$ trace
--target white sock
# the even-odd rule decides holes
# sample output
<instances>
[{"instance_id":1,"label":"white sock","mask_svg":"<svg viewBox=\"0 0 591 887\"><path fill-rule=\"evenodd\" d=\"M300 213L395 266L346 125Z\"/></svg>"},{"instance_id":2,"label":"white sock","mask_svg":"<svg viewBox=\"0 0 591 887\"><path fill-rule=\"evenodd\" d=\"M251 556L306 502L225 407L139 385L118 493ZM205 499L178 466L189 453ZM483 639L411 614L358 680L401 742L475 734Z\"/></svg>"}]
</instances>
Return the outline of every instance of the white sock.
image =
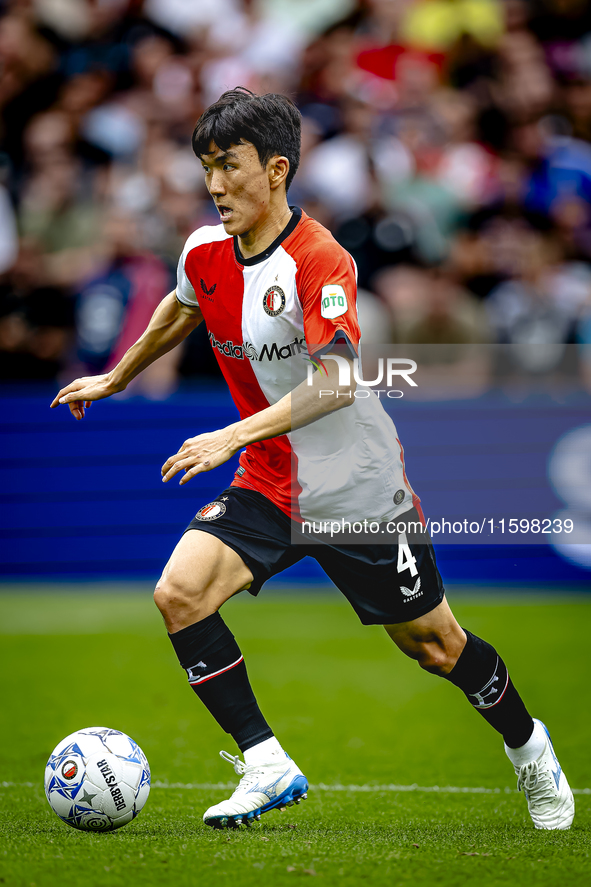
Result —
<instances>
[{"instance_id":1,"label":"white sock","mask_svg":"<svg viewBox=\"0 0 591 887\"><path fill-rule=\"evenodd\" d=\"M505 750L507 755L515 767L520 767L540 757L545 747L547 739L547 735L542 725L538 720L534 719L534 729L530 738L523 746L513 749L505 745Z\"/></svg>"},{"instance_id":2,"label":"white sock","mask_svg":"<svg viewBox=\"0 0 591 887\"><path fill-rule=\"evenodd\" d=\"M284 758L286 754L277 740L274 736L248 749L244 753L244 760L247 765L255 765L265 763L269 763L279 756Z\"/></svg>"}]
</instances>

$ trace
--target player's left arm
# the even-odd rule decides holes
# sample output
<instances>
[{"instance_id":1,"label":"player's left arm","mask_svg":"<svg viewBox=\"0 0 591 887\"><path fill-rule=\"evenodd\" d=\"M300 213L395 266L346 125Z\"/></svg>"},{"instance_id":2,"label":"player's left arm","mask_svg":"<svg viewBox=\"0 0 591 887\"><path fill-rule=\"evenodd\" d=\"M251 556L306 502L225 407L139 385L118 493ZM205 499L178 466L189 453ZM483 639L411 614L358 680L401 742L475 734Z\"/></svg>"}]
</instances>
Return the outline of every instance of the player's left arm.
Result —
<instances>
[{"instance_id":1,"label":"player's left arm","mask_svg":"<svg viewBox=\"0 0 591 887\"><path fill-rule=\"evenodd\" d=\"M325 375L315 371L310 382L305 381L274 404L252 416L219 430L199 435L184 442L178 453L168 459L162 467L162 478L165 483L181 471L185 472L180 481L181 486L197 474L217 468L249 444L276 437L309 424L334 411L350 405L353 401L356 388L352 370L352 358L336 353L336 359L330 359L330 354L325 356ZM339 371L343 359L348 363L351 384L340 384Z\"/></svg>"}]
</instances>

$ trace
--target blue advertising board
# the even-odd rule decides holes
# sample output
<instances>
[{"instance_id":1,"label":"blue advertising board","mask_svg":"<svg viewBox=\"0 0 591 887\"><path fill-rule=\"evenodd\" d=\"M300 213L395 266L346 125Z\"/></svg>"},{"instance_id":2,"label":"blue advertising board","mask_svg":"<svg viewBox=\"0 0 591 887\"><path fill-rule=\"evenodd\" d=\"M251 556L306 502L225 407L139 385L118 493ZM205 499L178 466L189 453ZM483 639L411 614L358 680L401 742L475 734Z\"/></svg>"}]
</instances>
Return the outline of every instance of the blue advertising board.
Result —
<instances>
[{"instance_id":1,"label":"blue advertising board","mask_svg":"<svg viewBox=\"0 0 591 887\"><path fill-rule=\"evenodd\" d=\"M186 526L197 511L231 483L238 458L180 488L177 482L162 485L159 467L189 437L226 425L238 418L225 386L208 382L198 388L186 388L162 402L120 397L93 405L82 422L74 421L66 408L49 410L52 390L6 389L0 399L2 411L2 450L0 464L0 494L1 572L4 580L40 579L156 578ZM405 449L406 471L430 521L481 523L482 532L432 533L445 582L479 585L591 585L590 545L557 545L553 534L509 532L509 520L551 519L568 513L585 522L585 498L577 488L591 488L591 455L579 454L578 473L564 467L561 455L571 440L591 454L591 417L588 397L575 397L562 403L547 397L531 397L519 403L493 392L471 401L397 402L388 405ZM315 562L308 558L279 577L285 582L318 584L327 580Z\"/></svg>"}]
</instances>

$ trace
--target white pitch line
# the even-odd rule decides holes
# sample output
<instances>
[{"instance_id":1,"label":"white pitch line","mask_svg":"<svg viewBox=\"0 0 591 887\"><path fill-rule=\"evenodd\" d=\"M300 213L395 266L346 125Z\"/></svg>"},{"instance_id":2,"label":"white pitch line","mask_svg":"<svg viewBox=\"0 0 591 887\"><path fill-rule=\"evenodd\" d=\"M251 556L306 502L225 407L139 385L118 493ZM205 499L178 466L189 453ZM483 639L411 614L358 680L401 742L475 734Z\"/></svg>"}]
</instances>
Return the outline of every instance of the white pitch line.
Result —
<instances>
[{"instance_id":1,"label":"white pitch line","mask_svg":"<svg viewBox=\"0 0 591 887\"><path fill-rule=\"evenodd\" d=\"M408 785L386 784L382 785L332 784L310 784L309 789L313 791L336 792L359 792L363 793L382 792L456 793L483 794L503 794L518 793L516 789L508 787L502 788L495 788L464 786L420 786L416 784ZM152 783L152 788L171 789L191 789L209 791L235 789L235 783L169 783L157 781ZM581 789L572 789L574 794L591 795L591 788L583 788Z\"/></svg>"},{"instance_id":2,"label":"white pitch line","mask_svg":"<svg viewBox=\"0 0 591 887\"><path fill-rule=\"evenodd\" d=\"M408 785L384 784L385 785L327 784L322 783L309 785L311 791L364 793L383 792L395 793L400 792L470 794L506 794L517 793L517 790L509 787L501 788L495 788L464 786L420 786L416 784ZM150 786L157 789L198 790L211 791L235 789L235 783L169 783L156 780ZM0 783L0 788L29 788L40 787L37 783L27 782L12 782L4 781ZM574 788L572 794L585 795L591 795L591 788Z\"/></svg>"},{"instance_id":3,"label":"white pitch line","mask_svg":"<svg viewBox=\"0 0 591 887\"><path fill-rule=\"evenodd\" d=\"M436 786L403 785L389 784L381 785L331 784L320 783L309 785L311 791L364 793L381 792L424 792L488 794L513 793L517 791L508 787L502 788L469 787L447 786L442 787ZM235 788L235 783L168 783L156 781L151 786L155 788L167 789L221 790L227 790Z\"/></svg>"}]
</instances>

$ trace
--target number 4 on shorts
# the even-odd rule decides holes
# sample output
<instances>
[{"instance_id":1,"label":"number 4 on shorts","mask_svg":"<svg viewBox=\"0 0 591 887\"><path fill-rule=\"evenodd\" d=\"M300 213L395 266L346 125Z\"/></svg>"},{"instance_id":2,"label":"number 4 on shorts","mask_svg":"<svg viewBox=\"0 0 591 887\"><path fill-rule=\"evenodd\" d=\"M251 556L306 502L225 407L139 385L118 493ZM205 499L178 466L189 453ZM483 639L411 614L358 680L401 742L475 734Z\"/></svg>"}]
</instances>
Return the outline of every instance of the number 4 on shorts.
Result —
<instances>
[{"instance_id":1,"label":"number 4 on shorts","mask_svg":"<svg viewBox=\"0 0 591 887\"><path fill-rule=\"evenodd\" d=\"M413 557L407 540L406 533L402 532L398 538L398 549L397 572L400 573L409 568L411 577L417 576L418 572L416 566L416 558Z\"/></svg>"}]
</instances>

